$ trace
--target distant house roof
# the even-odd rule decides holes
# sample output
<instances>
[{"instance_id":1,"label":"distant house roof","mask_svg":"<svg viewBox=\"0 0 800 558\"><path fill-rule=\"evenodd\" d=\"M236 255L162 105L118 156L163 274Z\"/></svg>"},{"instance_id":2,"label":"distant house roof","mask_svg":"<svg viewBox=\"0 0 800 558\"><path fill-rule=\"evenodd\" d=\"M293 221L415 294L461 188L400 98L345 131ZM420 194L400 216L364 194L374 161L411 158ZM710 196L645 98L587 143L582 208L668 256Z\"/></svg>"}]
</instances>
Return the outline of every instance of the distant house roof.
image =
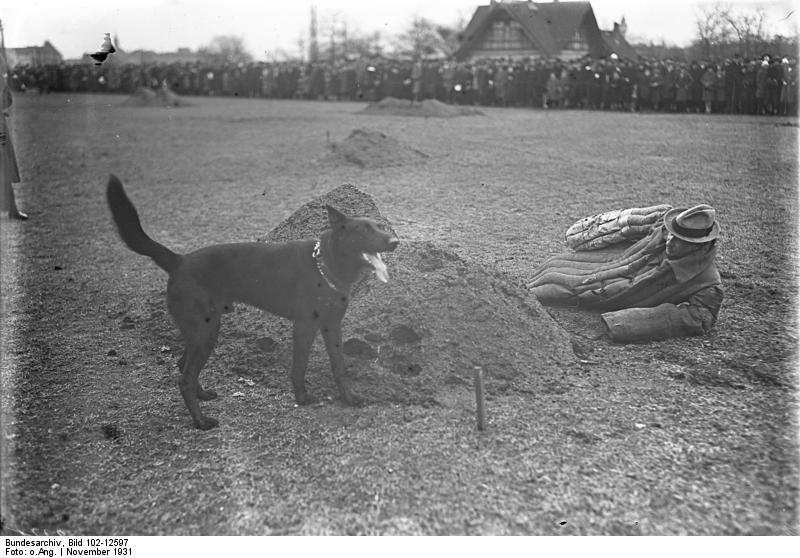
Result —
<instances>
[{"instance_id":1,"label":"distant house roof","mask_svg":"<svg viewBox=\"0 0 800 558\"><path fill-rule=\"evenodd\" d=\"M552 3L537 3L538 13L544 25L542 26L553 38L556 47L561 51L562 47L580 27L585 22L595 29L599 30L590 2L556 2ZM515 4L525 4L528 2L520 2Z\"/></svg>"},{"instance_id":2,"label":"distant house roof","mask_svg":"<svg viewBox=\"0 0 800 558\"><path fill-rule=\"evenodd\" d=\"M614 52L621 56L637 57L620 33L615 34L616 40L624 42L628 48L623 55L623 47L611 49L599 28L590 2L555 2L543 3L524 1L512 2L493 2L488 5L478 6L462 35L462 42L454 54L457 59L464 59L479 49L482 41L493 22L499 18L510 19L517 22L524 36L530 44L530 52L548 56L558 56L564 52L573 50L570 45L574 42L577 33L585 43L585 52L596 57L602 57Z\"/></svg>"},{"instance_id":3,"label":"distant house roof","mask_svg":"<svg viewBox=\"0 0 800 558\"><path fill-rule=\"evenodd\" d=\"M609 53L615 53L621 58L634 60L639 58L638 54L619 31L616 29L611 31L601 30L603 40Z\"/></svg>"},{"instance_id":4,"label":"distant house roof","mask_svg":"<svg viewBox=\"0 0 800 558\"><path fill-rule=\"evenodd\" d=\"M63 62L63 58L61 54L49 41L45 41L42 46L33 46L13 48L6 48L6 54L8 66L25 65L39 66L44 65L55 65Z\"/></svg>"}]
</instances>

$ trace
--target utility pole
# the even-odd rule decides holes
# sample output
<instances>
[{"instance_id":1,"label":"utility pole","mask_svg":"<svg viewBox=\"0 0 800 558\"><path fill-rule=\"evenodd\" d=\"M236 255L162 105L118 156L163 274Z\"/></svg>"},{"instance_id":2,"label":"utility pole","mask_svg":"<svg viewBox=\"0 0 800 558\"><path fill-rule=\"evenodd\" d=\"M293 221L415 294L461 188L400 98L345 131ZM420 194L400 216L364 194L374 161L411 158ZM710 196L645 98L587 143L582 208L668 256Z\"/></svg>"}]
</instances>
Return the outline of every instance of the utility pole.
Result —
<instances>
[{"instance_id":1,"label":"utility pole","mask_svg":"<svg viewBox=\"0 0 800 558\"><path fill-rule=\"evenodd\" d=\"M309 62L314 63L318 61L319 53L319 49L317 35L318 35L317 28L317 17L316 6L312 5L311 10L310 35L309 52Z\"/></svg>"},{"instance_id":2,"label":"utility pole","mask_svg":"<svg viewBox=\"0 0 800 558\"><path fill-rule=\"evenodd\" d=\"M336 32L335 21L335 17L331 25L330 44L330 51L329 60L332 65L335 61L335 53L336 45L335 36Z\"/></svg>"},{"instance_id":3,"label":"utility pole","mask_svg":"<svg viewBox=\"0 0 800 558\"><path fill-rule=\"evenodd\" d=\"M342 45L343 55L345 56L349 53L348 36L348 30L347 21L344 21L342 28Z\"/></svg>"},{"instance_id":4,"label":"utility pole","mask_svg":"<svg viewBox=\"0 0 800 558\"><path fill-rule=\"evenodd\" d=\"M0 57L2 57L2 66L4 69L6 75L0 75L0 79L6 80L7 83L11 75L11 68L10 63L7 56L4 39L4 32L2 22L0 19ZM0 119L2 116L0 114Z\"/></svg>"},{"instance_id":5,"label":"utility pole","mask_svg":"<svg viewBox=\"0 0 800 558\"><path fill-rule=\"evenodd\" d=\"M6 64L8 64L8 61L6 57L6 52L4 40L4 33L3 29L2 20L0 20L0 55L2 55L3 59Z\"/></svg>"}]
</instances>

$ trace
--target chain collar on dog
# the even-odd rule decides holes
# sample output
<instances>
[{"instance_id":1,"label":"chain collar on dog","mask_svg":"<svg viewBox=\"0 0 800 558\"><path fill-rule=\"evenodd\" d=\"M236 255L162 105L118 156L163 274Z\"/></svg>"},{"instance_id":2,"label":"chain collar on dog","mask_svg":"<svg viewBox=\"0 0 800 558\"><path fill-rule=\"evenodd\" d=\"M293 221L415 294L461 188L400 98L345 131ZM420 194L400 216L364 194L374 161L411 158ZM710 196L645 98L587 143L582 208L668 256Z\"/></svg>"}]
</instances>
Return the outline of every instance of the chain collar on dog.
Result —
<instances>
[{"instance_id":1,"label":"chain collar on dog","mask_svg":"<svg viewBox=\"0 0 800 558\"><path fill-rule=\"evenodd\" d=\"M327 267L323 260L321 252L321 240L316 240L312 253L312 257L314 258L318 271L330 288L336 291L343 292L342 289L338 288L335 283L326 273L323 268Z\"/></svg>"}]
</instances>

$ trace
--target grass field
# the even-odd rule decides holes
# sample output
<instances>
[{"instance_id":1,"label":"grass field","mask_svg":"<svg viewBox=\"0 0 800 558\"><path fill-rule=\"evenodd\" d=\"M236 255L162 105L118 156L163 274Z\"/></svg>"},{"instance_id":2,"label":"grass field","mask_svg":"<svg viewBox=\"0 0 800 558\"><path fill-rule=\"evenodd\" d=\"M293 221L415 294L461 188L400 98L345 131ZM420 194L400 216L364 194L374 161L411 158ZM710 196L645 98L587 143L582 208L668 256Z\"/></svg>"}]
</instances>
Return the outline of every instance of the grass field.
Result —
<instances>
[{"instance_id":1,"label":"grass field","mask_svg":"<svg viewBox=\"0 0 800 558\"><path fill-rule=\"evenodd\" d=\"M32 216L28 223L2 221L2 533L129 534L513 534L552 535L798 534L797 294L798 244L797 119L482 108L483 115L443 119L360 114L363 104L204 98L182 108L125 107L121 96L16 96L11 117L23 181L18 187L18 204ZM605 210L668 203L679 207L708 202L717 209L722 228L719 263L726 296L715 330L707 337L623 346L584 338L574 322L555 314L585 357L557 372L542 372L538 390L489 392L487 431L476 432L471 386L454 384L428 405L375 399L357 410L338 403L320 340L316 345L308 380L332 400L320 406L295 409L286 370L290 351L287 325L242 309L226 318L217 350L204 371L205 383L222 397L206 405L222 426L206 433L194 429L175 384L180 341L164 307L165 275L152 262L125 249L113 229L103 195L109 171L121 176L150 235L180 253L211 243L252 240L271 230L302 204L347 182L370 194L403 241L434 241L476 266L523 282L540 262L564 249L563 232L579 218ZM420 162L392 165L392 153L384 153L380 165L356 165L331 155L330 143L343 141L353 130L374 130L428 155ZM278 341L279 349L266 354L256 344L261 323ZM350 359L357 392L364 366Z\"/></svg>"}]
</instances>

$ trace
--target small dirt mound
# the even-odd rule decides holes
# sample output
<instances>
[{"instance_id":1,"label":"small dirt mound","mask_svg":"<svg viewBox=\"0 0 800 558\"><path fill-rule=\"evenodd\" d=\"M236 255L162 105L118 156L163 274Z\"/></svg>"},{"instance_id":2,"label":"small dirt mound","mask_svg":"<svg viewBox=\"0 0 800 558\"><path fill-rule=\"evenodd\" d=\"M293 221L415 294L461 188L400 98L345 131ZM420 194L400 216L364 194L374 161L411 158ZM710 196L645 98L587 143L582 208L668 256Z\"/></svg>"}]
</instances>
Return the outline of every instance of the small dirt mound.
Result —
<instances>
[{"instance_id":1,"label":"small dirt mound","mask_svg":"<svg viewBox=\"0 0 800 558\"><path fill-rule=\"evenodd\" d=\"M426 241L406 241L393 253L383 255L389 271L389 283L383 284L368 273L352 294L352 301L343 325L345 351L356 391L369 402L390 401L421 404L444 402L455 388L471 390L475 366L485 369L489 393L508 390L537 391L557 372L575 361L569 334L559 327L530 293L507 276L465 260L442 246ZM263 238L273 241L316 237L326 228L324 205L329 204L351 215L368 216L390 227L370 196L351 185L345 185L304 206ZM327 366L327 358L317 358L315 366ZM320 372L326 377L330 375L327 369Z\"/></svg>"},{"instance_id":2,"label":"small dirt mound","mask_svg":"<svg viewBox=\"0 0 800 558\"><path fill-rule=\"evenodd\" d=\"M188 103L170 89L165 83L161 88L158 89L156 93L161 102L164 106L175 107L184 106L188 106Z\"/></svg>"},{"instance_id":3,"label":"small dirt mound","mask_svg":"<svg viewBox=\"0 0 800 558\"><path fill-rule=\"evenodd\" d=\"M426 160L429 155L380 132L362 129L357 129L352 131L348 137L341 142L330 144L331 155L337 159L366 168L374 168L418 163Z\"/></svg>"},{"instance_id":4,"label":"small dirt mound","mask_svg":"<svg viewBox=\"0 0 800 558\"><path fill-rule=\"evenodd\" d=\"M436 99L429 99L418 102L388 97L378 102L369 103L360 113L371 115L412 116L431 118L450 118L460 116L484 115L482 112L472 107L446 104Z\"/></svg>"},{"instance_id":5,"label":"small dirt mound","mask_svg":"<svg viewBox=\"0 0 800 558\"><path fill-rule=\"evenodd\" d=\"M263 242L285 242L298 239L317 238L329 227L325 205L329 205L351 216L365 216L375 220L388 230L395 234L389 222L381 215L377 206L372 198L355 186L350 184L345 184L331 191L320 197L305 204L272 230L257 240Z\"/></svg>"},{"instance_id":6,"label":"small dirt mound","mask_svg":"<svg viewBox=\"0 0 800 558\"><path fill-rule=\"evenodd\" d=\"M373 199L355 186L350 184L345 184L327 193L323 196L305 204L268 233L257 239L261 242L285 242L298 239L317 238L329 228L327 213L324 205L329 205L350 216L366 216L376 221L386 230L396 236L396 233L387 219L381 215ZM367 281L368 276L364 273L361 279L352 287L353 294L359 293L363 284Z\"/></svg>"},{"instance_id":7,"label":"small dirt mound","mask_svg":"<svg viewBox=\"0 0 800 558\"><path fill-rule=\"evenodd\" d=\"M123 104L127 106L154 106L175 107L188 106L189 104L171 90L165 84L155 90L140 86L135 91Z\"/></svg>"},{"instance_id":8,"label":"small dirt mound","mask_svg":"<svg viewBox=\"0 0 800 558\"><path fill-rule=\"evenodd\" d=\"M130 106L151 106L156 104L156 92L149 88L139 86L123 103L123 105Z\"/></svg>"}]
</instances>

